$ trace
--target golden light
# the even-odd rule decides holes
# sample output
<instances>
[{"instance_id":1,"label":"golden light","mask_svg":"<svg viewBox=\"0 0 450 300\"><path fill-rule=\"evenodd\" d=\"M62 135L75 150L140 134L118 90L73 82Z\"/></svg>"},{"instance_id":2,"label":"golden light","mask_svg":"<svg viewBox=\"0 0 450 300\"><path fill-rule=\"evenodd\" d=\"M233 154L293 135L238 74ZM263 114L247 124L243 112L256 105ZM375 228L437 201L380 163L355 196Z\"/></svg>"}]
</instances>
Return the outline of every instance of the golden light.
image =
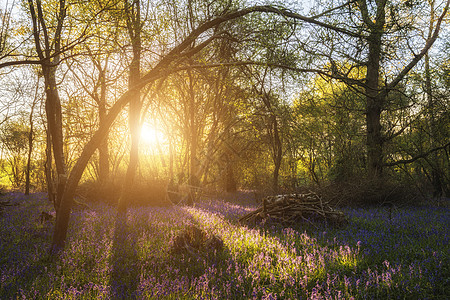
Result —
<instances>
[{"instance_id":1,"label":"golden light","mask_svg":"<svg viewBox=\"0 0 450 300\"><path fill-rule=\"evenodd\" d=\"M142 143L147 146L154 147L152 146L157 146L157 144L163 142L164 138L164 134L159 130L150 124L146 123L144 123L141 130L141 143Z\"/></svg>"}]
</instances>

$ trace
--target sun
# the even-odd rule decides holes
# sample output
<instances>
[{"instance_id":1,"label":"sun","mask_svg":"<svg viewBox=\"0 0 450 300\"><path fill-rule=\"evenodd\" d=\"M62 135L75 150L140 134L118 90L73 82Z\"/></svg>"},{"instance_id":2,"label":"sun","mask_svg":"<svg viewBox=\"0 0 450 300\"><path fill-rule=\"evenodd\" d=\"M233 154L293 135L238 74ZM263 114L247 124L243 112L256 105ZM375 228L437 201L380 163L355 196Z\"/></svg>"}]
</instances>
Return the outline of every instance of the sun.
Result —
<instances>
[{"instance_id":1,"label":"sun","mask_svg":"<svg viewBox=\"0 0 450 300\"><path fill-rule=\"evenodd\" d=\"M159 130L154 127L150 124L146 123L144 123L141 130L141 142L146 145L149 146L155 146L159 143L161 143L164 138L164 134Z\"/></svg>"}]
</instances>

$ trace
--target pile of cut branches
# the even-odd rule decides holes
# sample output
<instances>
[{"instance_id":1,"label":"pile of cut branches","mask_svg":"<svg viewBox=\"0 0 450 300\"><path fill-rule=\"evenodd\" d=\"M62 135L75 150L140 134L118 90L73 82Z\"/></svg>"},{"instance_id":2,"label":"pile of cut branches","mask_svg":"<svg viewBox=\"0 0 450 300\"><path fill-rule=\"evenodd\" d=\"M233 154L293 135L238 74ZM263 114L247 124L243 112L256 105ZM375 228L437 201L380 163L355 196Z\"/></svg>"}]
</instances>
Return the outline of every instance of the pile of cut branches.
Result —
<instances>
[{"instance_id":1,"label":"pile of cut branches","mask_svg":"<svg viewBox=\"0 0 450 300\"><path fill-rule=\"evenodd\" d=\"M305 194L288 194L265 197L262 201L262 206L251 212L243 216L238 220L245 225L254 225L267 223L274 224L280 224L283 226L292 226L301 222L306 222L314 225L314 222L326 222L335 227L340 227L345 226L348 222L347 218L342 212L332 208L328 203L323 201L321 197L313 192Z\"/></svg>"}]
</instances>

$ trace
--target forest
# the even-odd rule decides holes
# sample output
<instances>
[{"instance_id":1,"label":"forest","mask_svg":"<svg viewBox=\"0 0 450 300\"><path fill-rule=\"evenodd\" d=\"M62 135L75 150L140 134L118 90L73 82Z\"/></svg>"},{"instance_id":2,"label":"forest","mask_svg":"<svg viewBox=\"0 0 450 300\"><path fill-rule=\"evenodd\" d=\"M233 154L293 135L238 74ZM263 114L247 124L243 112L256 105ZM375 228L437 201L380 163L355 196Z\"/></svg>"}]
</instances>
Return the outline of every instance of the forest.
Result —
<instances>
[{"instance_id":1,"label":"forest","mask_svg":"<svg viewBox=\"0 0 450 300\"><path fill-rule=\"evenodd\" d=\"M449 298L450 149L450 0L145 0L0 0L0 299L445 299Z\"/></svg>"}]
</instances>

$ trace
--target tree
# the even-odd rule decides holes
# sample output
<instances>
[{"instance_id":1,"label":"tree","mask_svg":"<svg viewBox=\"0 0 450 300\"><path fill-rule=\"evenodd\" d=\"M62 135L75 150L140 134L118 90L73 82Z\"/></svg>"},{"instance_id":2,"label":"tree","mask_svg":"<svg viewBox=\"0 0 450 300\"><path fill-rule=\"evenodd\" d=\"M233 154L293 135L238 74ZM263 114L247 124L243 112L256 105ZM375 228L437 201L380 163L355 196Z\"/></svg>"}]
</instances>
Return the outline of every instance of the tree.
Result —
<instances>
[{"instance_id":1,"label":"tree","mask_svg":"<svg viewBox=\"0 0 450 300\"><path fill-rule=\"evenodd\" d=\"M9 175L10 180L13 188L18 188L22 186L24 180L25 168L26 163L24 158L27 148L27 142L30 131L28 127L23 125L23 121L19 120L11 120L3 124L1 132L1 141L7 152L7 160L8 164L6 171Z\"/></svg>"},{"instance_id":2,"label":"tree","mask_svg":"<svg viewBox=\"0 0 450 300\"><path fill-rule=\"evenodd\" d=\"M0 61L6 57L7 56L8 48L8 41L10 24L11 16L11 11L13 7L13 5L9 6L8 8L6 3L5 7L1 7L0 10L0 18L1 22L0 27Z\"/></svg>"},{"instance_id":3,"label":"tree","mask_svg":"<svg viewBox=\"0 0 450 300\"><path fill-rule=\"evenodd\" d=\"M117 16L117 11L116 7L121 1L101 2L101 1L89 6L95 10L89 14L97 15L97 18L87 17L85 22L94 23L90 32L90 42L81 44L82 52L76 57L67 62L67 68L74 77L67 79L75 82L80 88L76 92L78 98L87 99L81 103L93 101L90 105L96 106L97 112L96 118L99 126L103 124L110 104L115 97L115 91L121 89L124 82L123 75L127 72L120 66L120 62L127 59L126 54L120 52L116 46L126 38L121 33L122 16ZM96 162L97 178L100 188L103 189L110 180L110 162L109 133L104 139L101 145L98 149L98 162ZM83 105L75 103L79 107ZM82 122L82 120L77 120L77 122ZM87 133L92 135L92 132Z\"/></svg>"},{"instance_id":4,"label":"tree","mask_svg":"<svg viewBox=\"0 0 450 300\"><path fill-rule=\"evenodd\" d=\"M133 184L139 159L139 144L142 124L141 121L141 110L142 106L140 90L133 88L139 83L141 75L141 52L142 42L141 44L142 25L140 9L141 9L139 0L133 0L130 2L125 0L124 7L127 29L132 48L132 57L129 69L129 75L128 88L132 91L131 98L129 102L129 114L128 114L131 139L130 159L125 178L121 196L119 202L119 213L125 214L129 200L129 197Z\"/></svg>"},{"instance_id":5,"label":"tree","mask_svg":"<svg viewBox=\"0 0 450 300\"><path fill-rule=\"evenodd\" d=\"M28 142L28 147L27 162L25 174L25 195L29 195L30 189L30 178L32 159L32 154L34 146L35 132L34 118L34 114L35 108L39 99L38 93L39 83L39 79L36 84L36 88L34 98L32 103L28 121L29 121Z\"/></svg>"},{"instance_id":6,"label":"tree","mask_svg":"<svg viewBox=\"0 0 450 300\"><path fill-rule=\"evenodd\" d=\"M369 176L380 177L384 164L384 158L383 147L389 137L383 136L382 123L382 112L386 109L385 105L388 94L394 90L407 74L423 57L431 47L437 38L442 20L446 15L450 1L446 1L443 11L432 30L434 20L430 20L430 33L423 48L414 57L399 73L388 82L382 84L382 73L386 74L388 70L382 71L381 64L383 57L383 52L388 50L390 45L382 41L392 29L399 31L403 30L402 25L400 22L401 15L395 12L396 7L394 5L388 6L388 1L376 1L373 12L366 1L358 1L358 8L361 14L362 20L368 33L366 39L368 51L367 59L365 63L367 69L364 84L364 91L366 95L366 127L368 170ZM432 16L435 8L431 6ZM392 15L387 16L388 12ZM405 27L410 24L404 24Z\"/></svg>"},{"instance_id":7,"label":"tree","mask_svg":"<svg viewBox=\"0 0 450 300\"><path fill-rule=\"evenodd\" d=\"M383 113L387 108L387 98L389 94L396 90L399 84L424 56L437 39L443 20L447 14L450 1L443 1L440 15L434 11L434 7L429 8L438 16L437 20L429 21L432 27L430 33L421 49L414 49L409 46L418 35L414 28L414 22L419 22L417 14L418 8L422 11L427 8L424 3L414 4L409 2L401 3L385 0L368 1L362 0L349 2L333 7L313 17L306 18L291 12L280 12L285 16L304 21L321 29L317 31L310 31L309 38L298 41L299 51L303 51L316 58L319 67L315 69L307 65L303 67L292 67L293 70L315 73L344 82L351 88L365 95L367 165L369 177L381 177L385 161L384 144L397 135L385 136L383 128ZM355 78L351 76L352 70L365 68L366 72L363 78ZM400 58L412 54L412 58L405 64ZM338 61L347 63L340 65ZM399 70L393 76L394 70Z\"/></svg>"},{"instance_id":8,"label":"tree","mask_svg":"<svg viewBox=\"0 0 450 300\"><path fill-rule=\"evenodd\" d=\"M267 117L267 121L265 119L267 135L269 139L271 154L274 166L272 185L272 191L276 194L279 190L279 175L283 157L282 129L280 119L289 119L287 112L281 113L278 102L278 98L270 91L265 90L265 77L259 79L259 84L262 86L255 88L257 94L261 100L266 111Z\"/></svg>"},{"instance_id":9,"label":"tree","mask_svg":"<svg viewBox=\"0 0 450 300\"><path fill-rule=\"evenodd\" d=\"M37 54L41 62L41 66L45 84L46 102L45 108L46 108L48 139L52 146L52 152L57 170L56 185L56 196L53 200L53 191L49 190L49 197L55 205L56 212L58 212L65 186L67 177L67 172L64 158L63 143L61 101L59 96L56 78L56 71L60 61L63 24L66 16L66 4L64 0L58 1L59 7L56 12L56 26L52 37L49 35L48 26L43 14L43 8L40 0L35 3L31 0L28 0L29 9L32 22L34 40Z\"/></svg>"}]
</instances>

